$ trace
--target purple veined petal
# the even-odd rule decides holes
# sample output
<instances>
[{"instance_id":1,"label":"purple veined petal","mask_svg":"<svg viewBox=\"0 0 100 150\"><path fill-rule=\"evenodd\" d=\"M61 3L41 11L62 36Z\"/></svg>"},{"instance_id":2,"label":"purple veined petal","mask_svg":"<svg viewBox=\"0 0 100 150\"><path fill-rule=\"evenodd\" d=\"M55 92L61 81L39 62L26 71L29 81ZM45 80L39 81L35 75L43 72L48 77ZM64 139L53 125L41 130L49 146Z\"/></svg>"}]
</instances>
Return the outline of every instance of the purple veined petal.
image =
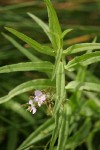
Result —
<instances>
[{"instance_id":1,"label":"purple veined petal","mask_svg":"<svg viewBox=\"0 0 100 150\"><path fill-rule=\"evenodd\" d=\"M37 90L34 92L35 96L41 96L42 94L42 92L38 90Z\"/></svg>"},{"instance_id":2,"label":"purple veined petal","mask_svg":"<svg viewBox=\"0 0 100 150\"><path fill-rule=\"evenodd\" d=\"M32 114L35 114L37 110L33 105L32 108Z\"/></svg>"},{"instance_id":3,"label":"purple veined petal","mask_svg":"<svg viewBox=\"0 0 100 150\"><path fill-rule=\"evenodd\" d=\"M32 105L33 104L33 100L29 100L29 104Z\"/></svg>"},{"instance_id":4,"label":"purple veined petal","mask_svg":"<svg viewBox=\"0 0 100 150\"><path fill-rule=\"evenodd\" d=\"M37 102L39 101L39 97L37 95L35 98L34 96L34 101Z\"/></svg>"},{"instance_id":5,"label":"purple veined petal","mask_svg":"<svg viewBox=\"0 0 100 150\"><path fill-rule=\"evenodd\" d=\"M43 101L47 100L46 99L46 96L47 95L43 94L40 99Z\"/></svg>"}]
</instances>

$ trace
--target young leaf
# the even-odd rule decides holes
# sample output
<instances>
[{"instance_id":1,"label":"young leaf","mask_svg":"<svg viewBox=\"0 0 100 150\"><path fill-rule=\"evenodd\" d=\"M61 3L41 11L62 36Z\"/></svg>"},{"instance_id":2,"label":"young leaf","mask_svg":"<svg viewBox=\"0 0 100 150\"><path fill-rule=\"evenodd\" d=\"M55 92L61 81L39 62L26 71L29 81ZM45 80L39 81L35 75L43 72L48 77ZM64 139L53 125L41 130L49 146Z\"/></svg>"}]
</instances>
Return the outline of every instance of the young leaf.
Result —
<instances>
[{"instance_id":1,"label":"young leaf","mask_svg":"<svg viewBox=\"0 0 100 150\"><path fill-rule=\"evenodd\" d=\"M50 28L52 42L54 49L57 49L59 44L58 43L58 39L57 37L58 35L60 39L61 33L61 28L59 24L58 18L54 9L52 5L50 0L44 0L47 6L48 11L49 23L49 30ZM55 34L51 34L54 33L55 33ZM57 36L54 35L56 34Z\"/></svg>"},{"instance_id":2,"label":"young leaf","mask_svg":"<svg viewBox=\"0 0 100 150\"><path fill-rule=\"evenodd\" d=\"M65 50L63 51L63 55L70 55L71 54L80 52L85 51L91 51L91 49L96 49L100 50L100 43L82 43L80 44L76 44L69 47Z\"/></svg>"},{"instance_id":3,"label":"young leaf","mask_svg":"<svg viewBox=\"0 0 100 150\"><path fill-rule=\"evenodd\" d=\"M23 83L19 85L8 93L9 94L5 96L0 98L0 104L8 101L12 99L10 98L12 98L22 93L24 93L31 90L36 89L42 89L51 87L55 87L53 86L55 85L53 81L52 83L51 80L47 79L36 79L38 80L33 80Z\"/></svg>"},{"instance_id":4,"label":"young leaf","mask_svg":"<svg viewBox=\"0 0 100 150\"><path fill-rule=\"evenodd\" d=\"M42 28L49 38L50 39L51 39L50 36L49 31L50 33L48 25L46 24L40 19L33 14L29 13L28 14L41 28Z\"/></svg>"},{"instance_id":5,"label":"young leaf","mask_svg":"<svg viewBox=\"0 0 100 150\"><path fill-rule=\"evenodd\" d=\"M86 66L93 63L100 61L100 52L94 52L90 53L87 53L81 56L78 56L73 59L70 61L68 63L65 67L65 69L67 69L69 71L73 71L79 67L80 66Z\"/></svg>"},{"instance_id":6,"label":"young leaf","mask_svg":"<svg viewBox=\"0 0 100 150\"><path fill-rule=\"evenodd\" d=\"M0 67L0 73L6 73L18 71L31 71L36 70L34 71L48 72L50 71L50 73L53 69L53 65L49 62L46 61L42 62L28 62L15 64L3 66L4 67Z\"/></svg>"},{"instance_id":7,"label":"young leaf","mask_svg":"<svg viewBox=\"0 0 100 150\"><path fill-rule=\"evenodd\" d=\"M74 29L67 29L62 33L61 38L63 39L67 34L73 30Z\"/></svg>"},{"instance_id":8,"label":"young leaf","mask_svg":"<svg viewBox=\"0 0 100 150\"><path fill-rule=\"evenodd\" d=\"M70 84L69 82L65 88L68 90L78 90L76 89L81 90L85 90L89 91L100 92L100 84L87 82L81 82L75 81L71 81Z\"/></svg>"},{"instance_id":9,"label":"young leaf","mask_svg":"<svg viewBox=\"0 0 100 150\"><path fill-rule=\"evenodd\" d=\"M7 30L22 40L28 44L37 51L41 53L46 54L52 56L54 56L55 55L53 51L50 47L46 46L43 46L34 40L20 32L16 31L16 30L11 28L5 27L6 31Z\"/></svg>"}]
</instances>

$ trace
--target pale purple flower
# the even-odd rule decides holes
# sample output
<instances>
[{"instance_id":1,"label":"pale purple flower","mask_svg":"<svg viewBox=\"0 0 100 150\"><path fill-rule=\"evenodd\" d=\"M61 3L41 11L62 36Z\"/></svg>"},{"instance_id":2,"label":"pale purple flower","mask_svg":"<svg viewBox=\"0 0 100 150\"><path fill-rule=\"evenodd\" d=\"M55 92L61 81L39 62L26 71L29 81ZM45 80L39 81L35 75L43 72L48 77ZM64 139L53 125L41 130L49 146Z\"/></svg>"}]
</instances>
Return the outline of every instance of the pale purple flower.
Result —
<instances>
[{"instance_id":1,"label":"pale purple flower","mask_svg":"<svg viewBox=\"0 0 100 150\"><path fill-rule=\"evenodd\" d=\"M34 92L35 98L34 96L34 100L36 103L37 101L39 108L42 104L46 99L46 95L41 92L42 91L37 90Z\"/></svg>"},{"instance_id":2,"label":"pale purple flower","mask_svg":"<svg viewBox=\"0 0 100 150\"><path fill-rule=\"evenodd\" d=\"M29 103L28 104L30 105L27 110L31 112L32 112L32 114L36 113L37 108L36 110L34 103L33 105L33 100L29 100Z\"/></svg>"}]
</instances>

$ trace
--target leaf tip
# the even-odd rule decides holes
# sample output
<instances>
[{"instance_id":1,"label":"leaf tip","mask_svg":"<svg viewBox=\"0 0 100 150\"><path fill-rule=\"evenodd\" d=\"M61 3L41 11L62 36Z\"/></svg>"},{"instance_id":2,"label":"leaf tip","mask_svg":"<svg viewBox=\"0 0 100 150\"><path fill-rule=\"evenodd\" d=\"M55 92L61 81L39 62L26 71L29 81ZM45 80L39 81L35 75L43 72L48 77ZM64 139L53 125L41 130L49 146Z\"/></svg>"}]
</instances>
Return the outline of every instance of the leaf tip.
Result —
<instances>
[{"instance_id":1,"label":"leaf tip","mask_svg":"<svg viewBox=\"0 0 100 150\"><path fill-rule=\"evenodd\" d=\"M7 30L9 30L11 28L9 27L3 27Z\"/></svg>"},{"instance_id":2,"label":"leaf tip","mask_svg":"<svg viewBox=\"0 0 100 150\"><path fill-rule=\"evenodd\" d=\"M26 13L30 16L32 14L29 12Z\"/></svg>"}]
</instances>

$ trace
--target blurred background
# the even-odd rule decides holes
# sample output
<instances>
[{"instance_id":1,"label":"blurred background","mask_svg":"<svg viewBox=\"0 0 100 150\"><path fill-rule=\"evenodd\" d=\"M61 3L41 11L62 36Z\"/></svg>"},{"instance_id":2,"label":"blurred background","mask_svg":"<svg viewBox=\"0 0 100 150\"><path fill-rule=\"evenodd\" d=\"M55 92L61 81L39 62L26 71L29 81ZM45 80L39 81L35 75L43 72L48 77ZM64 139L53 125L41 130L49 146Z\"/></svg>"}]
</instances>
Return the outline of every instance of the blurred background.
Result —
<instances>
[{"instance_id":1,"label":"blurred background","mask_svg":"<svg viewBox=\"0 0 100 150\"><path fill-rule=\"evenodd\" d=\"M65 48L71 45L76 43L87 42L92 42L97 35L97 42L100 42L100 0L52 0L52 2L56 11L63 31L68 28L73 28L74 30L68 34L65 38L64 43ZM45 22L48 23L48 19L46 7L43 1L41 0L0 0L0 32L3 32L4 32L12 36L18 42L24 47L33 53L36 57L40 55L32 50L28 45L23 42L7 32L4 28L5 26L13 28L26 34L41 43L45 44L49 44L49 40L41 29L27 14L27 12L33 13L40 18ZM20 144L31 132L31 131L36 129L36 127L40 125L46 118L45 112L41 109L42 113L38 113L34 118L29 114L27 118L19 108L19 103L25 103L27 100L30 93L26 93L16 98L12 101L6 104L0 105L0 150L14 150L16 146ZM0 74L0 97L8 93L12 89L23 82L33 79L45 77L45 74L41 74L36 72L32 73L33 72L17 72L19 73ZM0 34L0 66L4 66L4 65L16 63L29 61L25 56L6 39ZM91 66L91 72L96 75L96 77L100 78L100 64L98 63ZM47 56L41 56L41 60L51 60L53 59ZM32 125L35 120L39 120L33 127ZM11 148L12 138L14 135L13 144ZM15 99L16 103L13 103ZM16 137L20 137L20 141L18 138ZM23 129L24 126L24 131Z\"/></svg>"}]
</instances>

